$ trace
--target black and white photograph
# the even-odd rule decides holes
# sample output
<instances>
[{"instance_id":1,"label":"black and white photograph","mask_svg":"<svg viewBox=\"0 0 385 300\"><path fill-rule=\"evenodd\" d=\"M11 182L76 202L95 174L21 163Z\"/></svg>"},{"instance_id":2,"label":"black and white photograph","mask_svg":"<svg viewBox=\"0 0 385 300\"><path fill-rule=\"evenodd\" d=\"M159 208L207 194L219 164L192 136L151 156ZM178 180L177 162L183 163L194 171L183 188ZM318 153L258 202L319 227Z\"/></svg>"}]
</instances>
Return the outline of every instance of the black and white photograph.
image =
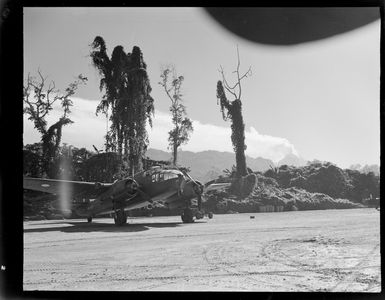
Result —
<instances>
[{"instance_id":1,"label":"black and white photograph","mask_svg":"<svg viewBox=\"0 0 385 300\"><path fill-rule=\"evenodd\" d=\"M211 7L23 7L23 99L22 168L23 266L22 291L173 291L381 293L380 214L380 46L381 24L379 7Z\"/></svg>"}]
</instances>

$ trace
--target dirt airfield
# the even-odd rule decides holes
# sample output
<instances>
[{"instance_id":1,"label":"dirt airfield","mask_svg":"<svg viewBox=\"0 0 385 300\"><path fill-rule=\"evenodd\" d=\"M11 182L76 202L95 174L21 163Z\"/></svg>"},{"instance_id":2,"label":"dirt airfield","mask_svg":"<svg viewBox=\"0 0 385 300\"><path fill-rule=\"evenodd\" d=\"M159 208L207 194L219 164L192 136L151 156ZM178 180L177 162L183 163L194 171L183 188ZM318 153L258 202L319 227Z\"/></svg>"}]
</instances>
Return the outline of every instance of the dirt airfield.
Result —
<instances>
[{"instance_id":1,"label":"dirt airfield","mask_svg":"<svg viewBox=\"0 0 385 300\"><path fill-rule=\"evenodd\" d=\"M131 218L126 226L116 227L111 219L105 218L95 219L90 225L83 220L24 221L24 290L87 291L99 290L108 291L262 291L275 291L381 292L380 245L380 212L372 208L362 209L302 211L271 213L216 215L210 220L206 218L191 224L183 224L178 216L170 217Z\"/></svg>"}]
</instances>

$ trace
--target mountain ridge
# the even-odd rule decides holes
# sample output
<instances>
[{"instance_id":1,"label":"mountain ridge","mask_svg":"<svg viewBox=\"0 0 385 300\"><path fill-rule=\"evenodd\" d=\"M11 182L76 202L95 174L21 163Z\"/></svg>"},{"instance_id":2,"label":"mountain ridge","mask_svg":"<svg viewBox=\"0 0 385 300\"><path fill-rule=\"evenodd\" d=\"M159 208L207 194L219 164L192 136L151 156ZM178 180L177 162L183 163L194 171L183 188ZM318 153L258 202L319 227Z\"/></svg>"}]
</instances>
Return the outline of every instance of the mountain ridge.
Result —
<instances>
[{"instance_id":1,"label":"mountain ridge","mask_svg":"<svg viewBox=\"0 0 385 300\"><path fill-rule=\"evenodd\" d=\"M213 150L205 150L197 152L187 151L178 151L178 163L185 167L189 167L191 171L190 175L198 180L205 182L212 180L223 174L223 170L227 169L231 170L233 165L235 165L235 154L230 152ZM258 171L263 172L267 170L271 167L278 166L272 160L261 157L253 158L246 155L246 162L248 167L253 171ZM151 159L156 160L171 161L172 158L171 153L157 149L151 148L147 150L146 155ZM306 165L306 161L300 158L295 161L295 157L291 156L286 161L291 161L296 162L297 167L303 160ZM285 162L285 157L280 161Z\"/></svg>"}]
</instances>

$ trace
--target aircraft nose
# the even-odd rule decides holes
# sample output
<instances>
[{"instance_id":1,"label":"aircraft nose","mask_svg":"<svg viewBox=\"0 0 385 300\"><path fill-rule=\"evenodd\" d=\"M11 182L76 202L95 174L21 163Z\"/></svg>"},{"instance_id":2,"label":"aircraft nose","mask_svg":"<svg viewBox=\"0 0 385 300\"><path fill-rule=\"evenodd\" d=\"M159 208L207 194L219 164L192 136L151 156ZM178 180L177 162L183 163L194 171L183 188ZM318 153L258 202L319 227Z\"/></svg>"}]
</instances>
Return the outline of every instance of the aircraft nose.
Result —
<instances>
[{"instance_id":1,"label":"aircraft nose","mask_svg":"<svg viewBox=\"0 0 385 300\"><path fill-rule=\"evenodd\" d=\"M192 181L187 181L183 189L183 196L188 197L193 197L193 198L197 197L197 196L202 194L202 190L201 187L194 182Z\"/></svg>"},{"instance_id":2,"label":"aircraft nose","mask_svg":"<svg viewBox=\"0 0 385 300\"><path fill-rule=\"evenodd\" d=\"M193 182L189 181L188 181L186 182L185 182L182 193L183 196L188 197L194 197L195 195L194 189L194 185Z\"/></svg>"}]
</instances>

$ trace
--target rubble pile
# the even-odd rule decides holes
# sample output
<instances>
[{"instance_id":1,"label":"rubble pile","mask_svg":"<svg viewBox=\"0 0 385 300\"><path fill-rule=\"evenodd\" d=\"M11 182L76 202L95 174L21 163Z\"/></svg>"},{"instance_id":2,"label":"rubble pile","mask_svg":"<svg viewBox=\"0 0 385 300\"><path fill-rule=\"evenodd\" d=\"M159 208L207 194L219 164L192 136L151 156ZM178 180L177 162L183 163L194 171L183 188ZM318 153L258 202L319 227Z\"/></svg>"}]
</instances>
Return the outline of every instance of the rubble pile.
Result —
<instances>
[{"instance_id":1,"label":"rubble pile","mask_svg":"<svg viewBox=\"0 0 385 300\"><path fill-rule=\"evenodd\" d=\"M246 198L241 198L230 193L230 191L213 192L207 195L207 200L204 204L205 208L217 213L252 212L274 212L298 210L336 209L365 207L361 204L352 202L346 199L335 199L323 193L313 193L297 187L284 188L280 187L276 180L272 178L266 177L257 173L257 183L253 191Z\"/></svg>"}]
</instances>

